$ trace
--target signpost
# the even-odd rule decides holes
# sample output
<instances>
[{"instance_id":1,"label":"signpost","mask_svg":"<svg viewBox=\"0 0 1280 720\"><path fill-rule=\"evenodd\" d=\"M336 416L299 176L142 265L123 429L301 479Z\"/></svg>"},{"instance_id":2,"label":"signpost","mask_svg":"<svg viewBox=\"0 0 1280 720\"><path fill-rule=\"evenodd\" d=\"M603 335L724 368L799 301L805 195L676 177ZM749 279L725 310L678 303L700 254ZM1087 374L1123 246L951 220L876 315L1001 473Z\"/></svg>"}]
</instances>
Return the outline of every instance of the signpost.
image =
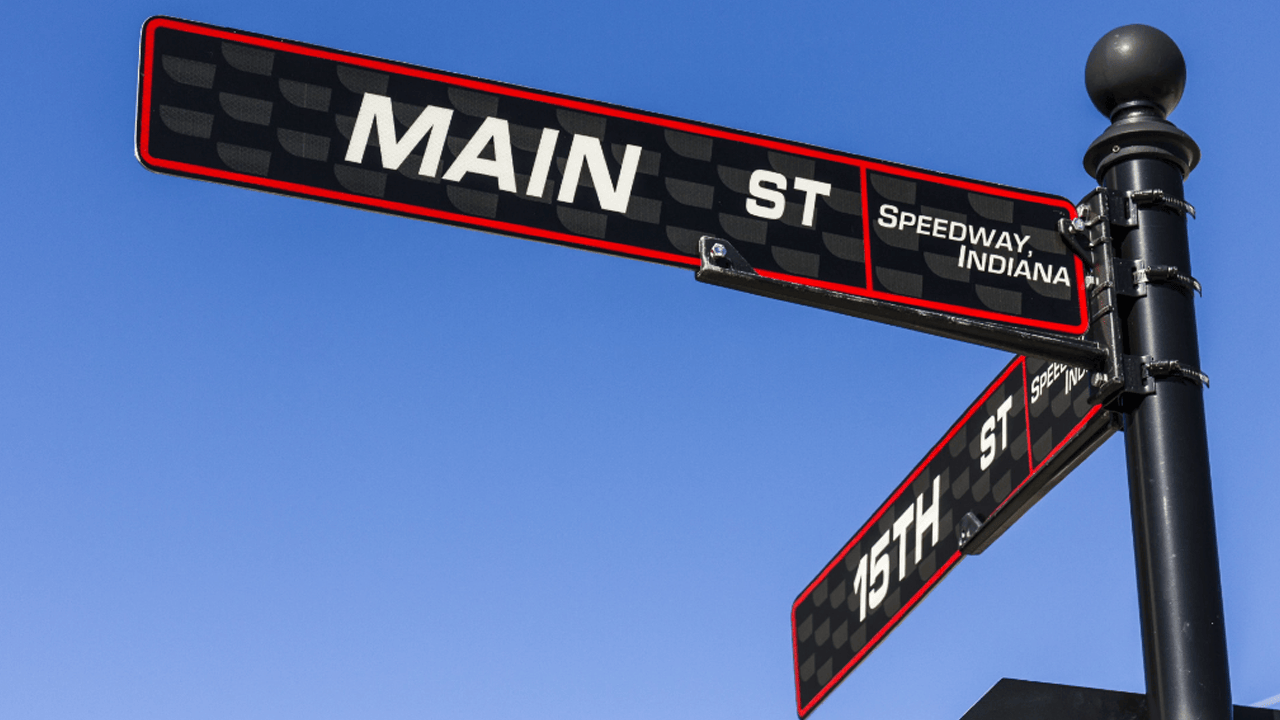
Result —
<instances>
[{"instance_id":1,"label":"signpost","mask_svg":"<svg viewBox=\"0 0 1280 720\"><path fill-rule=\"evenodd\" d=\"M1193 278L1186 216L1195 212L1183 197L1183 181L1200 161L1200 149L1192 139L1165 118L1180 101L1187 77L1184 59L1174 40L1153 27L1132 24L1112 31L1097 42L1086 63L1085 86L1096 108L1112 121L1107 130L1092 142L1084 157L1085 170L1100 183L1104 213L1090 213L1090 244L1106 252L1117 267L1116 277L1132 277L1132 287L1115 286L1123 301L1112 305L1105 326L1121 329L1112 345L1120 361L1113 405L1123 410L1148 707L1153 718L1232 718L1232 707L1204 401L1208 377L1201 371L1194 303L1199 283Z\"/></svg>"},{"instance_id":2,"label":"signpost","mask_svg":"<svg viewBox=\"0 0 1280 720\"><path fill-rule=\"evenodd\" d=\"M1101 356L1079 337L1089 328L1083 265L1058 230L1076 211L1065 198L962 179L690 121L221 28L157 16L144 25L136 146L139 161L152 170L551 242L681 267L700 268L699 238L720 236L758 279L840 298L852 314L1021 352L1038 352L1071 361Z\"/></svg>"},{"instance_id":3,"label":"signpost","mask_svg":"<svg viewBox=\"0 0 1280 720\"><path fill-rule=\"evenodd\" d=\"M1089 402L1089 372L1060 363L1022 356L1014 359L997 377L797 598L791 612L798 714L806 717L901 621L966 554L978 554L1062 478L1115 432L1117 425L1112 414Z\"/></svg>"},{"instance_id":4,"label":"signpost","mask_svg":"<svg viewBox=\"0 0 1280 720\"><path fill-rule=\"evenodd\" d=\"M1186 68L1173 40L1146 25L1119 28L1096 45L1086 72L1089 94L1113 125L1088 148L1086 167L1102 186L1077 208L1064 198L976 181L661 115L172 18L155 17L143 25L136 139L138 160L152 170L445 223L694 269L702 281L1019 353L805 590L791 607L798 710L805 718L964 556L979 552L1115 431L1124 413L1150 713L1156 718L1231 716L1203 402L1190 268L1181 182L1200 159L1195 142L1164 119L1181 97ZM998 700L1022 707L1027 690L1014 688Z\"/></svg>"}]
</instances>

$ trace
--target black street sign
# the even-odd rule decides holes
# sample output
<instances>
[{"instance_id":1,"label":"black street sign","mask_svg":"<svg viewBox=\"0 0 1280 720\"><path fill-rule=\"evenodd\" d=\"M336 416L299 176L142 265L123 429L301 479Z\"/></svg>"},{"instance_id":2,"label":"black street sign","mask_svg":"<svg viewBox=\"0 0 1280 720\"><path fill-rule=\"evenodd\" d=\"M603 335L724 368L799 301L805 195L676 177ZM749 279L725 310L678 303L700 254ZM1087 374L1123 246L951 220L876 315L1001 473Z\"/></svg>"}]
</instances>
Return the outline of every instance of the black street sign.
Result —
<instances>
[{"instance_id":1,"label":"black street sign","mask_svg":"<svg viewBox=\"0 0 1280 720\"><path fill-rule=\"evenodd\" d=\"M791 611L798 715L805 718L902 620L966 554L976 554L991 544L1004 530L1115 431L1110 413L1088 402L1090 379L1086 371L1038 358L1015 357L795 601Z\"/></svg>"},{"instance_id":2,"label":"black street sign","mask_svg":"<svg viewBox=\"0 0 1280 720\"><path fill-rule=\"evenodd\" d=\"M143 27L136 148L141 163L153 170L692 268L700 267L699 240L704 234L728 239L759 277L867 301L865 317L889 317L879 309L907 308L1021 331L1080 337L1088 328L1082 263L1062 242L1057 223L1076 214L1072 203L1063 198L963 179L700 123L197 23L157 16Z\"/></svg>"}]
</instances>

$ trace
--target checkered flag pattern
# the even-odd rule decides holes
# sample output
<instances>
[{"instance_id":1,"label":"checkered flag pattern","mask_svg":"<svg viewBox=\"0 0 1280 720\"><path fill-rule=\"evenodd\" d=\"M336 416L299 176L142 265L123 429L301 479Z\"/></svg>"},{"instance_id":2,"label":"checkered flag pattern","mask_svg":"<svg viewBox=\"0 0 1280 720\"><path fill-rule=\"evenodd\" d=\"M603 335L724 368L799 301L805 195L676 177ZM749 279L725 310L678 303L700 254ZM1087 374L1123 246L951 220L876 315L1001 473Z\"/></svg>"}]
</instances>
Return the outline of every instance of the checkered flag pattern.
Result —
<instances>
[{"instance_id":1,"label":"checkered flag pattern","mask_svg":"<svg viewBox=\"0 0 1280 720\"><path fill-rule=\"evenodd\" d=\"M961 556L958 526L968 512L980 520L989 517L1030 474L1022 357L1010 364L850 541L799 597L792 608L798 702L803 717L896 626ZM874 572L878 561L883 572Z\"/></svg>"},{"instance_id":2,"label":"checkered flag pattern","mask_svg":"<svg viewBox=\"0 0 1280 720\"><path fill-rule=\"evenodd\" d=\"M247 37L244 42L163 25L155 29L151 75L142 79L150 94L146 155L201 176L203 168L218 171L214 179L253 185L266 181L271 189L386 211L425 215L438 220L687 266L697 265L699 237L710 234L732 240L755 269L855 287L865 287L860 167L781 151L764 143L736 141L692 124L637 121L627 111L442 73L296 46L296 53ZM435 177L420 174L427 141L408 154L394 171L381 167L378 133L371 133L363 163L345 160L365 93L391 98L396 136L401 139L428 106L452 112ZM472 172L452 182L442 178L489 117L507 121L515 191L503 190L496 177ZM788 178L802 177L830 187L826 194L813 194L809 225L804 224L806 195L790 193L775 222L750 215L746 205L752 173L761 168ZM597 138L605 149L609 180L580 171L573 203L559 201L573 136ZM604 210L591 184L617 182L627 146L641 148L625 213ZM545 129L559 133L547 179L531 192L530 177ZM492 143L484 154L498 152Z\"/></svg>"},{"instance_id":3,"label":"checkered flag pattern","mask_svg":"<svg viewBox=\"0 0 1280 720\"><path fill-rule=\"evenodd\" d=\"M1095 408L1089 401L1091 374L1086 371L1041 358L1027 357L1026 362L1033 467L1038 468L1075 432Z\"/></svg>"},{"instance_id":4,"label":"checkered flag pattern","mask_svg":"<svg viewBox=\"0 0 1280 720\"><path fill-rule=\"evenodd\" d=\"M962 557L962 534L966 526L970 534L984 528L980 541L964 547L963 553L980 551L1113 433L1115 427L1102 409L1089 403L1090 372L1042 358L1021 356L1013 360L799 597L791 607L798 710L803 718L882 641Z\"/></svg>"},{"instance_id":5,"label":"checkered flag pattern","mask_svg":"<svg viewBox=\"0 0 1280 720\"><path fill-rule=\"evenodd\" d=\"M1076 335L1087 327L1080 285L1083 267L1063 250L1056 223L1073 211L1067 200L937 175L837 152L510 85L168 18L153 18L144 26L137 145L140 161L154 170L686 267L699 267L699 239L707 235L729 241L758 275L873 300ZM911 229L884 227L878 214L890 204L900 219L918 218Z\"/></svg>"}]
</instances>

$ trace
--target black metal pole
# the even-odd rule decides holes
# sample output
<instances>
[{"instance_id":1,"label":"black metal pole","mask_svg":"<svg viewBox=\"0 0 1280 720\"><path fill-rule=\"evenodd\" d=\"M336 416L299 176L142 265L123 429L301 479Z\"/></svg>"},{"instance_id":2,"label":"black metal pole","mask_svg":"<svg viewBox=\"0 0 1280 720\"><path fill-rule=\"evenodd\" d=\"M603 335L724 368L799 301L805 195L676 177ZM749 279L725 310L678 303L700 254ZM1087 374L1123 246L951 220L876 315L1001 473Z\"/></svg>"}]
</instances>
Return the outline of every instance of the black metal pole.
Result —
<instances>
[{"instance_id":1,"label":"black metal pole","mask_svg":"<svg viewBox=\"0 0 1280 720\"><path fill-rule=\"evenodd\" d=\"M1136 292L1119 306L1124 327L1123 353L1137 360L1128 367L1140 368L1142 388L1122 399L1149 714L1151 720L1229 720L1232 710L1202 386L1193 292L1183 192L1183 180L1199 160L1199 150L1192 139L1164 119L1182 96L1186 67L1176 44L1157 29L1133 24L1107 33L1089 54L1085 80L1091 99L1113 122L1085 153L1085 169L1107 189L1127 194L1137 212L1137 226L1117 229L1114 242L1122 273L1137 270Z\"/></svg>"}]
</instances>

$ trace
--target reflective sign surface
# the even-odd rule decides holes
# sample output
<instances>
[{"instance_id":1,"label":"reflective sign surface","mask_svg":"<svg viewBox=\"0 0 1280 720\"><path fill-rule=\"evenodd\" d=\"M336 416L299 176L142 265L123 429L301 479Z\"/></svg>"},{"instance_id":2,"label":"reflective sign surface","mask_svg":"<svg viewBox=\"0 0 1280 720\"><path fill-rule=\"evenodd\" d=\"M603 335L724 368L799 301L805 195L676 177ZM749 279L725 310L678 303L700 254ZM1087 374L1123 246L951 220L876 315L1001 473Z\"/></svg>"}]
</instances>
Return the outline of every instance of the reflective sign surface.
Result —
<instances>
[{"instance_id":1,"label":"reflective sign surface","mask_svg":"<svg viewBox=\"0 0 1280 720\"><path fill-rule=\"evenodd\" d=\"M861 157L555 94L169 18L151 18L143 28L136 146L139 159L149 169L693 268L698 267L698 239L705 234L730 239L759 275L894 303L1056 333L1079 336L1087 329L1082 266L1057 236L1057 221L1075 213L1066 199L910 169Z\"/></svg>"},{"instance_id":2,"label":"reflective sign surface","mask_svg":"<svg viewBox=\"0 0 1280 720\"><path fill-rule=\"evenodd\" d=\"M1021 356L1012 361L800 595L791 608L798 714L804 718L849 674L963 557L987 546L1025 510L1114 432L1106 412L1088 402L1089 373L1063 364Z\"/></svg>"}]
</instances>

